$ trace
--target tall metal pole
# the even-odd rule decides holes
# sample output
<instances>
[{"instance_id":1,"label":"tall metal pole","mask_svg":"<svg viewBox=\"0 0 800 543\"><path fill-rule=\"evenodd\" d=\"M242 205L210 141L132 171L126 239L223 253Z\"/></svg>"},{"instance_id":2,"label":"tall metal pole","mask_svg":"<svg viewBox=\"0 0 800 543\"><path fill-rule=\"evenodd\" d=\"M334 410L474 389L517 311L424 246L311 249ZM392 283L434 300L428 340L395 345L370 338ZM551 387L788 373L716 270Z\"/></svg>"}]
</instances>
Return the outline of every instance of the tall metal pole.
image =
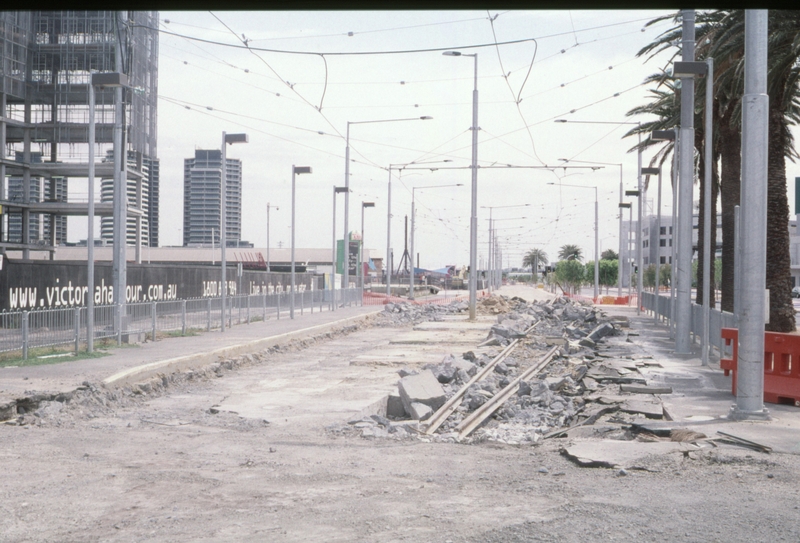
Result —
<instances>
[{"instance_id":1,"label":"tall metal pole","mask_svg":"<svg viewBox=\"0 0 800 543\"><path fill-rule=\"evenodd\" d=\"M385 267L384 265L387 284L387 296L391 296L391 277L392 273L391 252L391 176L391 164L389 168L388 193L387 198L387 249Z\"/></svg>"},{"instance_id":2,"label":"tall metal pole","mask_svg":"<svg viewBox=\"0 0 800 543\"><path fill-rule=\"evenodd\" d=\"M623 262L624 255L623 236L623 212L622 208L619 208L619 244L618 267L618 297L622 297L623 277L624 273ZM624 194L623 185L623 165L620 163L620 173L619 202L622 203Z\"/></svg>"},{"instance_id":3,"label":"tall metal pole","mask_svg":"<svg viewBox=\"0 0 800 543\"><path fill-rule=\"evenodd\" d=\"M335 185L333 191L333 214L332 237L332 261L331 284L331 311L335 311L336 303L335 293L336 273L337 252L336 243L336 197L337 191Z\"/></svg>"},{"instance_id":4,"label":"tall metal pole","mask_svg":"<svg viewBox=\"0 0 800 543\"><path fill-rule=\"evenodd\" d=\"M123 127L124 123L125 107L123 99L123 88L119 86L114 88L115 117L113 141L114 151L114 215L113 221L114 233L114 261L113 265L114 277L114 300L116 307L116 328L118 345L122 343L122 332L125 327L127 280L126 244L127 210L127 176L126 171L127 157L124 131ZM123 73L122 56L122 45L117 38L115 44L115 68L118 73ZM115 12L115 24L121 24L122 12Z\"/></svg>"},{"instance_id":5,"label":"tall metal pole","mask_svg":"<svg viewBox=\"0 0 800 543\"><path fill-rule=\"evenodd\" d=\"M345 173L345 183L344 185L346 189L345 194L344 219L344 247L343 264L344 292L346 293L349 286L349 260L350 248L349 225L349 179L350 175L349 170L350 158L349 135L351 122L348 121L346 135L346 149L345 156L346 160Z\"/></svg>"},{"instance_id":6,"label":"tall metal pole","mask_svg":"<svg viewBox=\"0 0 800 543\"><path fill-rule=\"evenodd\" d=\"M291 209L291 284L290 307L290 318L294 320L295 298L295 216L295 165L292 165L292 186ZM345 216L345 222L347 220Z\"/></svg>"},{"instance_id":7,"label":"tall metal pole","mask_svg":"<svg viewBox=\"0 0 800 543\"><path fill-rule=\"evenodd\" d=\"M643 277L643 224L643 207L644 197L641 170L642 166L641 130L639 133L639 149L637 155L637 167L638 199L637 212L638 216L637 223L637 249L636 253L637 263L637 304L636 309L637 315L640 315L642 299Z\"/></svg>"},{"instance_id":8,"label":"tall metal pole","mask_svg":"<svg viewBox=\"0 0 800 543\"><path fill-rule=\"evenodd\" d=\"M477 282L477 172L478 119L478 89L477 85L478 81L477 75L478 71L478 57L476 52L474 55L474 79L473 102L472 129L472 148L471 211L470 236L470 264L469 287L469 320L473 322L476 318Z\"/></svg>"},{"instance_id":9,"label":"tall metal pole","mask_svg":"<svg viewBox=\"0 0 800 543\"><path fill-rule=\"evenodd\" d=\"M270 224L270 209L274 208L279 211L279 206L271 206L269 202L268 202L266 207L267 211L267 231L266 229L267 237L267 257L266 261L267 267L268 272L270 268L270 238L269 234ZM213 245L213 238L212 243Z\"/></svg>"},{"instance_id":10,"label":"tall metal pole","mask_svg":"<svg viewBox=\"0 0 800 543\"><path fill-rule=\"evenodd\" d=\"M489 231L489 238L488 253L487 266L488 270L487 276L489 283L489 290L491 294L494 288L493 274L493 270L492 253L494 247L493 244L493 228L492 213L492 209L490 206Z\"/></svg>"},{"instance_id":11,"label":"tall metal pole","mask_svg":"<svg viewBox=\"0 0 800 543\"><path fill-rule=\"evenodd\" d=\"M88 138L89 142L88 171L88 210L87 233L87 284L88 288L86 325L87 329L87 349L88 353L93 353L94 325L94 273L95 269L94 262L94 222L95 218L94 197L95 155L95 91L94 86L90 80L89 89L89 115Z\"/></svg>"},{"instance_id":12,"label":"tall metal pole","mask_svg":"<svg viewBox=\"0 0 800 543\"><path fill-rule=\"evenodd\" d=\"M673 161L671 174L672 186L672 220L671 224L672 234L670 237L672 245L671 256L670 289L670 338L675 340L676 332L676 317L677 313L676 300L677 253L678 255L677 232L678 189L679 178L678 175L679 153L680 147L680 133L676 130L675 137L675 141L673 145Z\"/></svg>"},{"instance_id":13,"label":"tall metal pole","mask_svg":"<svg viewBox=\"0 0 800 543\"><path fill-rule=\"evenodd\" d=\"M704 246L703 263L704 267L703 284L703 332L701 354L702 366L708 366L709 362L710 327L710 295L711 283L710 279L714 271L711 267L711 213L713 154L713 127L712 123L713 115L713 58L706 58L708 72L706 77L704 142L705 158L704 185Z\"/></svg>"},{"instance_id":14,"label":"tall metal pole","mask_svg":"<svg viewBox=\"0 0 800 543\"><path fill-rule=\"evenodd\" d=\"M226 192L227 188L226 155L226 132L222 131L221 156L220 181L220 235L221 257L221 287L220 291L221 303L221 332L225 332L226 311L226 293L227 289L226 270L226 235L227 231L226 216Z\"/></svg>"},{"instance_id":15,"label":"tall metal pole","mask_svg":"<svg viewBox=\"0 0 800 543\"><path fill-rule=\"evenodd\" d=\"M595 214L595 246L594 250L595 254L594 269L594 301L596 304L599 294L599 232L598 228L599 224L598 215L598 198L597 187L594 187L595 193L595 204L594 208Z\"/></svg>"},{"instance_id":16,"label":"tall metal pole","mask_svg":"<svg viewBox=\"0 0 800 543\"><path fill-rule=\"evenodd\" d=\"M767 195L768 141L769 97L767 93L767 50L768 10L745 10L745 87L742 102L742 156L741 257L739 265L742 271L739 334L738 368L736 402L730 413L731 418L769 418L763 402L764 380L764 329L766 308L766 241Z\"/></svg>"},{"instance_id":17,"label":"tall metal pole","mask_svg":"<svg viewBox=\"0 0 800 543\"><path fill-rule=\"evenodd\" d=\"M628 238L627 251L628 255L626 259L626 267L627 265L629 279L628 284L628 304L630 304L631 295L632 287L632 266L633 262L630 258L630 248L632 241L633 237L632 214L632 204L629 208L629 217Z\"/></svg>"},{"instance_id":18,"label":"tall metal pole","mask_svg":"<svg viewBox=\"0 0 800 543\"><path fill-rule=\"evenodd\" d=\"M661 224L662 172L662 168L659 166L658 182L656 232L656 260L655 265L656 269L655 286L655 299L654 320L654 324L658 324L659 318L660 286L660 278L661 264L660 260ZM652 241L653 236L650 237Z\"/></svg>"},{"instance_id":19,"label":"tall metal pole","mask_svg":"<svg viewBox=\"0 0 800 543\"><path fill-rule=\"evenodd\" d=\"M676 313L676 331L675 352L679 354L691 354L690 334L692 314L691 301L692 214L692 200L694 173L693 147L694 143L694 80L692 76L680 77L681 86L680 171L679 189L678 234ZM682 10L682 59L685 63L694 61L695 53L695 10Z\"/></svg>"},{"instance_id":20,"label":"tall metal pole","mask_svg":"<svg viewBox=\"0 0 800 543\"><path fill-rule=\"evenodd\" d=\"M415 248L414 243L415 221L415 188L412 188L411 226L410 247L410 253L411 271L409 281L409 299L414 301L414 288Z\"/></svg>"}]
</instances>

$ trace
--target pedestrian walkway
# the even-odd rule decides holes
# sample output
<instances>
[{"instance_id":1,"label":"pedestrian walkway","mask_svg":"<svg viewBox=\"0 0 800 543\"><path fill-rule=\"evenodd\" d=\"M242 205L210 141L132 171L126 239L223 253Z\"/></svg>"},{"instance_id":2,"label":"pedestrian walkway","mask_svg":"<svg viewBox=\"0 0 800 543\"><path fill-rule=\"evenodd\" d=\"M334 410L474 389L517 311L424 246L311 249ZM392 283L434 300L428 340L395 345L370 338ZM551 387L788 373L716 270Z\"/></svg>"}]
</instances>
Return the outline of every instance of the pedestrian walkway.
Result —
<instances>
[{"instance_id":1,"label":"pedestrian walkway","mask_svg":"<svg viewBox=\"0 0 800 543\"><path fill-rule=\"evenodd\" d=\"M63 362L31 366L9 367L0 368L0 406L35 392L64 393L73 391L87 381L93 383L104 382L109 385L117 385L145 378L156 373L210 363L222 357L231 357L248 352L255 352L275 344L323 333L329 330L355 324L367 316L381 311L383 306L354 306L300 315L296 312L295 319L290 319L286 313L281 318L230 327L224 333L217 330L190 336L168 338L136 345L126 345L109 349L108 356L76 360L66 355Z\"/></svg>"}]
</instances>

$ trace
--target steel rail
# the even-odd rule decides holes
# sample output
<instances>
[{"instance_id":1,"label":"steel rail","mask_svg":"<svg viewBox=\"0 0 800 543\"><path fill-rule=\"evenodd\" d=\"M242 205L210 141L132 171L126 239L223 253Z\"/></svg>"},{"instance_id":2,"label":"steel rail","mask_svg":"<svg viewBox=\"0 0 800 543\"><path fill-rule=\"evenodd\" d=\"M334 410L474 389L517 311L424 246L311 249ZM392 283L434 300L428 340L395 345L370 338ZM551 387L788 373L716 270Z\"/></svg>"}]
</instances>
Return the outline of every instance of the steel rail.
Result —
<instances>
[{"instance_id":1,"label":"steel rail","mask_svg":"<svg viewBox=\"0 0 800 543\"><path fill-rule=\"evenodd\" d=\"M539 362L525 371L494 396L461 422L456 428L459 433L459 439L465 438L485 420L495 412L511 395L517 391L520 382L544 368L551 360L561 346L554 346L549 350Z\"/></svg>"}]
</instances>

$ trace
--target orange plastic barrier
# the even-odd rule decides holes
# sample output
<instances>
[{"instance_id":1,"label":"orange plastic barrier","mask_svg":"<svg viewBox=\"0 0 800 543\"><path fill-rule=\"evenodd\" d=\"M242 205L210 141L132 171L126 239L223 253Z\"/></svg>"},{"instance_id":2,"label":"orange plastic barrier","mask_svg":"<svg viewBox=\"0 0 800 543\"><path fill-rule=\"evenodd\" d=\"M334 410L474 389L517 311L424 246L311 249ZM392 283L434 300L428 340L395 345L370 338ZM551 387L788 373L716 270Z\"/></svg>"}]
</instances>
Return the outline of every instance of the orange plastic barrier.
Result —
<instances>
[{"instance_id":1,"label":"orange plastic barrier","mask_svg":"<svg viewBox=\"0 0 800 543\"><path fill-rule=\"evenodd\" d=\"M764 351L765 358L764 369L764 402L800 406L800 335L772 332L765 332ZM738 329L722 328L721 336L725 341L726 347L732 345L732 357L720 359L720 365L726 376L732 374L732 394L736 396L738 353Z\"/></svg>"}]
</instances>

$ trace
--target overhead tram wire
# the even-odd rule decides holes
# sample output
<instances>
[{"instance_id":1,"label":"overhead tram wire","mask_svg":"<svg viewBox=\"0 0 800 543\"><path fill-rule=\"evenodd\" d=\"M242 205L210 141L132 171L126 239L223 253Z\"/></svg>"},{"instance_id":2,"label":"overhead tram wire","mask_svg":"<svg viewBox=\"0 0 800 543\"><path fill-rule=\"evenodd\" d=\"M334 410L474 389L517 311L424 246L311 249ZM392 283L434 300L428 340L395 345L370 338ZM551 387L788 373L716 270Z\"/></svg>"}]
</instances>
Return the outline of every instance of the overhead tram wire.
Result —
<instances>
[{"instance_id":1,"label":"overhead tram wire","mask_svg":"<svg viewBox=\"0 0 800 543\"><path fill-rule=\"evenodd\" d=\"M224 47L239 49L246 49L261 52L268 52L284 54L341 56L360 56L394 54L408 54L430 52L440 52L455 49L470 49L490 47L497 45L509 45L535 40L540 40L558 37L572 33L572 31L503 42L482 44L450 46L444 47L405 50L342 52L295 51L248 46L215 41L186 35L158 28L154 28L148 25L133 25L166 34ZM606 28L650 20L650 18L642 18L633 20L607 24L578 30L577 32L586 32Z\"/></svg>"}]
</instances>

